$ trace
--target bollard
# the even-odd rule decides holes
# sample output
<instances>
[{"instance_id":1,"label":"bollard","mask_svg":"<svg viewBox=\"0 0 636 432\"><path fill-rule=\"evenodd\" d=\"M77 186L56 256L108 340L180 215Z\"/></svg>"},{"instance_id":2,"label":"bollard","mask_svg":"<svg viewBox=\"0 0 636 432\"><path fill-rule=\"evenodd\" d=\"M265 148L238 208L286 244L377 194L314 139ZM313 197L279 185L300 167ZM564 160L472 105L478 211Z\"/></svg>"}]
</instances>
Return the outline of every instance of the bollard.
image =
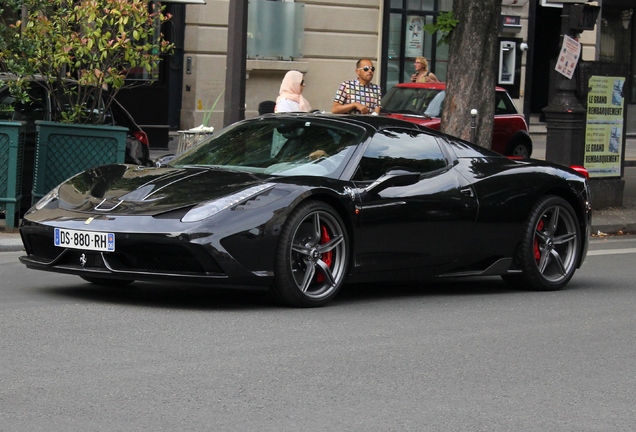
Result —
<instances>
[{"instance_id":1,"label":"bollard","mask_svg":"<svg viewBox=\"0 0 636 432\"><path fill-rule=\"evenodd\" d=\"M478 114L478 110L474 109L472 109L470 113L471 115L471 127L470 125L471 131L471 142L475 144L476 144L476 131L477 133L476 126L476 118Z\"/></svg>"}]
</instances>

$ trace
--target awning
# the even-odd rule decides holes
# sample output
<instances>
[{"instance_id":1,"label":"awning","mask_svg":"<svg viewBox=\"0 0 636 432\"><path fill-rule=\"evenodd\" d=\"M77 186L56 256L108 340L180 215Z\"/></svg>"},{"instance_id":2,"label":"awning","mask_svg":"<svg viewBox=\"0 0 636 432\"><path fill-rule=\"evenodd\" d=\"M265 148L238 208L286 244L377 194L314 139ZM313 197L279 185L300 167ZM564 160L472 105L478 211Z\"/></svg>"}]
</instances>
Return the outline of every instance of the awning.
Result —
<instances>
[{"instance_id":1,"label":"awning","mask_svg":"<svg viewBox=\"0 0 636 432\"><path fill-rule=\"evenodd\" d=\"M162 3L171 3L190 4L201 4L205 5L207 1L203 0L158 0Z\"/></svg>"}]
</instances>

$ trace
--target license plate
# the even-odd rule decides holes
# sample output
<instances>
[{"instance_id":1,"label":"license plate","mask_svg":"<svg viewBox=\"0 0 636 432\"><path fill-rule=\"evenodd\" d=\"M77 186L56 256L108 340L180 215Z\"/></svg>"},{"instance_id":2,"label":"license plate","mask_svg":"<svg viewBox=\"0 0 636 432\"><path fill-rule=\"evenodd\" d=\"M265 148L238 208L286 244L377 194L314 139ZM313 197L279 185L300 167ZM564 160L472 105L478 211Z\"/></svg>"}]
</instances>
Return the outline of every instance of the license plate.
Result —
<instances>
[{"instance_id":1,"label":"license plate","mask_svg":"<svg viewBox=\"0 0 636 432\"><path fill-rule=\"evenodd\" d=\"M54 245L60 247L85 250L113 252L115 251L115 235L111 233L72 230L59 228L54 228Z\"/></svg>"}]
</instances>

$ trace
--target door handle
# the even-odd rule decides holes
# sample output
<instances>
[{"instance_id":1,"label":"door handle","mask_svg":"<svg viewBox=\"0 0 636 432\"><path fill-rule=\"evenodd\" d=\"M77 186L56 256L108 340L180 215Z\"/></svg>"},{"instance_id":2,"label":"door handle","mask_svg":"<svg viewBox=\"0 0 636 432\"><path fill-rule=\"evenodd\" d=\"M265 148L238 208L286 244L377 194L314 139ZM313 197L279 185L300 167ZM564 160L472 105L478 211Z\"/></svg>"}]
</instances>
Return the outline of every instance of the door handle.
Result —
<instances>
[{"instance_id":1,"label":"door handle","mask_svg":"<svg viewBox=\"0 0 636 432\"><path fill-rule=\"evenodd\" d=\"M460 193L461 193L466 196L470 197L474 197L475 196L472 187L466 187L461 189L460 188Z\"/></svg>"}]
</instances>

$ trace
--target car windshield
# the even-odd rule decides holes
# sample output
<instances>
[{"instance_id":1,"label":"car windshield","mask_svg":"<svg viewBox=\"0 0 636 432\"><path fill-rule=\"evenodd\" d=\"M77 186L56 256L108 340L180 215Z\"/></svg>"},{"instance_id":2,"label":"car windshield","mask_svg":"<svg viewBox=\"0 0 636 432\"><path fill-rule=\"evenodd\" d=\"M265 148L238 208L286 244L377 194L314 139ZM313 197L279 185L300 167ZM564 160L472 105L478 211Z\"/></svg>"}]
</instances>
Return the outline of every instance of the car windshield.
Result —
<instances>
[{"instance_id":1,"label":"car windshield","mask_svg":"<svg viewBox=\"0 0 636 432\"><path fill-rule=\"evenodd\" d=\"M408 114L423 115L430 117L439 117L441 112L445 95L445 90L440 89L401 87L393 87L382 100L382 109L384 112Z\"/></svg>"},{"instance_id":2,"label":"car windshield","mask_svg":"<svg viewBox=\"0 0 636 432\"><path fill-rule=\"evenodd\" d=\"M238 123L225 129L200 143L171 161L169 165L178 167L194 165L228 169L247 172L286 176L306 175L338 178L356 147L364 138L366 131L361 127L323 119L272 116L265 118L258 118L251 121Z\"/></svg>"}]
</instances>

